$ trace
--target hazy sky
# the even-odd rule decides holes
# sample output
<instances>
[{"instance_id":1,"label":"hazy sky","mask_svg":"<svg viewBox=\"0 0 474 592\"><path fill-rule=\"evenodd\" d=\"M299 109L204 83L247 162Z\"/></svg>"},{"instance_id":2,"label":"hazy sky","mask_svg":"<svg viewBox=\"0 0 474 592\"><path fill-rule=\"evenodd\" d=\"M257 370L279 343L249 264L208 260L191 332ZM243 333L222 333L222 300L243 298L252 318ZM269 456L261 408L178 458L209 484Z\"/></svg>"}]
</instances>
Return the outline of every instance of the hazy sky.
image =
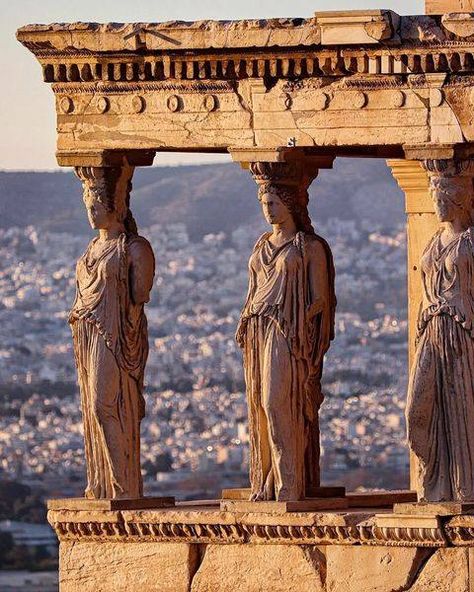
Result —
<instances>
[{"instance_id":1,"label":"hazy sky","mask_svg":"<svg viewBox=\"0 0 474 592\"><path fill-rule=\"evenodd\" d=\"M84 21L117 22L216 19L232 19L278 17L310 17L315 11L372 8L390 8L400 14L424 14L424 0L257 0L173 0L0 0L0 37L1 41L0 68L2 75L2 87L0 95L0 127L2 135L0 146L0 169L51 169L57 166L54 158L55 146L55 119L53 95L48 85L42 82L41 69L34 56L15 40L15 30L24 24L37 23ZM184 162L197 157L180 155L156 155L155 164ZM209 161L211 157L205 156L203 161Z\"/></svg>"}]
</instances>

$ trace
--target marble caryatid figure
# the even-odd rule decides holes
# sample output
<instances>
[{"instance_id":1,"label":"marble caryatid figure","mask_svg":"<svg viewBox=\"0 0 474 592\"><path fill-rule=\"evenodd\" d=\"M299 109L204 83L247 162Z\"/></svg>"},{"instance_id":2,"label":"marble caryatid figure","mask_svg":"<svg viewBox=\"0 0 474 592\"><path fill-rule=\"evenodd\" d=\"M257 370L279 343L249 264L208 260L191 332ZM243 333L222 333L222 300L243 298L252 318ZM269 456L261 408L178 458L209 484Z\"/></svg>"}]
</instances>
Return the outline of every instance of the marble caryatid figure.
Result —
<instances>
[{"instance_id":1,"label":"marble caryatid figure","mask_svg":"<svg viewBox=\"0 0 474 592\"><path fill-rule=\"evenodd\" d=\"M450 161L436 160L423 163L430 176L430 188L438 219L442 224L425 249L421 262L421 270L424 294L419 317L416 352L410 378L406 413L409 444L418 461L418 492L420 500L435 501L474 500L474 270L473 187L474 165L472 161Z\"/></svg>"},{"instance_id":2,"label":"marble caryatid figure","mask_svg":"<svg viewBox=\"0 0 474 592\"><path fill-rule=\"evenodd\" d=\"M273 500L284 501L303 499L319 486L319 426L318 411L323 399L320 382L324 355L333 337L335 305L333 259L327 243L314 232L308 213L307 183L287 163L253 163L250 169L259 186L258 194L266 221L271 225L271 230L262 235L255 246L249 262L249 290L236 335L238 343L243 349L243 355L249 415L251 501Z\"/></svg>"},{"instance_id":3,"label":"marble caryatid figure","mask_svg":"<svg viewBox=\"0 0 474 592\"><path fill-rule=\"evenodd\" d=\"M132 167L126 165L119 167L77 167L76 173L83 183L83 195L90 224L98 233L77 263L76 278L76 297L70 315L83 416L87 478L86 498L138 498L144 494L140 467L140 423L144 415L143 382L145 365L148 352L147 325L143 304L148 301L154 275L154 257L149 241L137 235L137 229L129 207Z\"/></svg>"}]
</instances>

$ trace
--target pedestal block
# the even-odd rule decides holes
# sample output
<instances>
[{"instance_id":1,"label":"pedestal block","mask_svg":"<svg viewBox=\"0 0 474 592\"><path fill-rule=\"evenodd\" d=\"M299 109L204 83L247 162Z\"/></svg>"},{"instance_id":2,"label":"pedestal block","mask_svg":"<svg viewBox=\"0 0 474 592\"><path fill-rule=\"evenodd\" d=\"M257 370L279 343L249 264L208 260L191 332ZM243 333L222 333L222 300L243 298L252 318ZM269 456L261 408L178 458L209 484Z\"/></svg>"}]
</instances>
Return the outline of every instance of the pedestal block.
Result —
<instances>
[{"instance_id":1,"label":"pedestal block","mask_svg":"<svg viewBox=\"0 0 474 592\"><path fill-rule=\"evenodd\" d=\"M274 592L392 592L399 589L408 592L472 592L474 585L473 553L474 549L474 515L405 516L378 508L337 510L321 512L296 512L282 514L222 512L217 502L213 505L177 505L173 508L130 510L49 510L48 518L60 539L60 592L122 592L133 590L144 592L229 592L259 592L268 590Z\"/></svg>"}]
</instances>

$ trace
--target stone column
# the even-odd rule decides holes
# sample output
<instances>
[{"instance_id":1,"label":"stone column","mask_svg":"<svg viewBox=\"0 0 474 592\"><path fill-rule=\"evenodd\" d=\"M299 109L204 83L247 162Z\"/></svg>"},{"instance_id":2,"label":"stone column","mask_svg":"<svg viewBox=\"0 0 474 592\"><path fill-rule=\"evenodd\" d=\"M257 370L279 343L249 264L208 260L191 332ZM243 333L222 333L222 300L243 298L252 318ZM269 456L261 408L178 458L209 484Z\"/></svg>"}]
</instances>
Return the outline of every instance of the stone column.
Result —
<instances>
[{"instance_id":1,"label":"stone column","mask_svg":"<svg viewBox=\"0 0 474 592\"><path fill-rule=\"evenodd\" d=\"M424 249L430 239L436 230L438 226L434 211L434 206L429 193L429 177L419 160L389 160L388 163L396 180L405 194L405 206L407 217L408 259L407 279L408 283L408 313L409 335L409 363L411 367L415 346L415 342L417 321L422 292L421 277L419 270L419 262Z\"/></svg>"},{"instance_id":2,"label":"stone column","mask_svg":"<svg viewBox=\"0 0 474 592\"><path fill-rule=\"evenodd\" d=\"M258 151L240 153L238 158L251 173L258 186L264 215L269 225L269 234L262 237L257 243L250 261L261 261L250 273L248 295L237 332L237 342L242 347L249 405L251 499L255 501L286 501L318 496L320 485L320 438L318 412L322 402L321 377L324 356L334 335L334 268L331 251L324 239L315 235L308 213L308 188L323 166L331 167L333 158L314 157L290 148L272 152ZM268 240L275 228L283 229L289 215L296 234L289 234L278 248ZM273 337L273 326L279 326L278 337Z\"/></svg>"},{"instance_id":3,"label":"stone column","mask_svg":"<svg viewBox=\"0 0 474 592\"><path fill-rule=\"evenodd\" d=\"M73 338L83 418L87 482L85 497L93 500L138 499L144 496L140 466L140 423L144 415L143 382L148 349L148 340L144 304L148 302L154 275L154 256L149 242L139 235L129 204L134 168L125 156L115 156L109 166L76 166L75 170L83 185L83 198L90 226L98 232L78 262L76 269L76 296L69 317Z\"/></svg>"},{"instance_id":4,"label":"stone column","mask_svg":"<svg viewBox=\"0 0 474 592\"><path fill-rule=\"evenodd\" d=\"M405 205L407 216L407 230L408 248L407 269L408 295L408 363L407 372L409 374L415 350L415 343L419 310L422 298L422 289L421 274L419 268L420 260L424 249L438 227L438 223L434 211L434 206L429 193L429 177L419 160L389 160L388 164L400 187L405 192ZM415 455L410 455L410 489L417 489L416 477L417 472Z\"/></svg>"}]
</instances>

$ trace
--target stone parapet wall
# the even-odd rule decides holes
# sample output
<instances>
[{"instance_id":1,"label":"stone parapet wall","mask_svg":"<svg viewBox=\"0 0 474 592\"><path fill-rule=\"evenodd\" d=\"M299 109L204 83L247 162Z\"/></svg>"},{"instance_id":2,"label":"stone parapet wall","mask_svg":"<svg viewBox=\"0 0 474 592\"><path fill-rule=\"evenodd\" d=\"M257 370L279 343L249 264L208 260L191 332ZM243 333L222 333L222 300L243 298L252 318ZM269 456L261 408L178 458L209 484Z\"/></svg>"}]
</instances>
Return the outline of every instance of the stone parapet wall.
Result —
<instances>
[{"instance_id":1,"label":"stone parapet wall","mask_svg":"<svg viewBox=\"0 0 474 592\"><path fill-rule=\"evenodd\" d=\"M239 592L270 591L275 592L376 592L471 592L474 578L470 570L474 548L474 516L445 517L433 516L396 516L388 511L355 511L326 513L262 514L237 514L219 511L216 507L195 507L179 506L173 509L129 511L49 511L49 519L60 540L60 592L103 592L132 590L170 592Z\"/></svg>"}]
</instances>

